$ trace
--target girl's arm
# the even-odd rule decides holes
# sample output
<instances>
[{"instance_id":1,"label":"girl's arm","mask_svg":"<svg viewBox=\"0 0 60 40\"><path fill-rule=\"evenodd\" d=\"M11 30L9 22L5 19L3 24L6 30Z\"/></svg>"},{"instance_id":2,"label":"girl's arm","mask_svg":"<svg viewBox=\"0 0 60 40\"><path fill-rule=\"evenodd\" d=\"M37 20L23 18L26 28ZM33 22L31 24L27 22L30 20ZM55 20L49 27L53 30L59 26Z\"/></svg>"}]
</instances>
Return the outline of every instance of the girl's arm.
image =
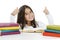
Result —
<instances>
[{"instance_id":1,"label":"girl's arm","mask_svg":"<svg viewBox=\"0 0 60 40\"><path fill-rule=\"evenodd\" d=\"M52 15L51 15L46 7L45 6L45 10L43 11L47 17L49 24L54 24Z\"/></svg>"},{"instance_id":2,"label":"girl's arm","mask_svg":"<svg viewBox=\"0 0 60 40\"><path fill-rule=\"evenodd\" d=\"M46 15L48 20L48 22L50 25L54 24L53 18L51 14L47 14L49 15Z\"/></svg>"},{"instance_id":3,"label":"girl's arm","mask_svg":"<svg viewBox=\"0 0 60 40\"><path fill-rule=\"evenodd\" d=\"M54 24L52 15L50 15L50 14L46 7L45 7L44 11L43 11L47 17L48 19L48 21L50 25ZM38 23L40 30L35 31L38 32L39 32L43 33L44 31L45 28L46 30L46 24L42 23L43 22L38 22Z\"/></svg>"},{"instance_id":4,"label":"girl's arm","mask_svg":"<svg viewBox=\"0 0 60 40\"><path fill-rule=\"evenodd\" d=\"M10 17L10 21L11 23L15 23L15 16L19 11L19 9L17 8L11 13Z\"/></svg>"}]
</instances>

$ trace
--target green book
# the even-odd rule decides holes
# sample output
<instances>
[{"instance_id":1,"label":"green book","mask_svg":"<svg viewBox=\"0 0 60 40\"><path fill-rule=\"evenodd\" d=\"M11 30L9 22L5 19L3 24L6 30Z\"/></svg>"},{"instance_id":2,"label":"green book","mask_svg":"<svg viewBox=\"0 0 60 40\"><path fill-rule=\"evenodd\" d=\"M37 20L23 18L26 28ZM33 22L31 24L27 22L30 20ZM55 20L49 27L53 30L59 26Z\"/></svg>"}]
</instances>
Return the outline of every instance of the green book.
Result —
<instances>
[{"instance_id":1,"label":"green book","mask_svg":"<svg viewBox=\"0 0 60 40\"><path fill-rule=\"evenodd\" d=\"M47 28L49 30L60 30L60 25L48 25Z\"/></svg>"}]
</instances>

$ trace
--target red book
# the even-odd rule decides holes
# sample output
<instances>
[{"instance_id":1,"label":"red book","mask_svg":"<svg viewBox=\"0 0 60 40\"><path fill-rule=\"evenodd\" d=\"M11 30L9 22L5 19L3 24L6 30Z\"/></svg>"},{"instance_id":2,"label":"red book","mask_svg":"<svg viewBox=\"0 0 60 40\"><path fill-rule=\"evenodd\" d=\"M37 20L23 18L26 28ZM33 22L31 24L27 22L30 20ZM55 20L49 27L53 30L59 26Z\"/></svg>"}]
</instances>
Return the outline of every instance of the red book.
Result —
<instances>
[{"instance_id":1,"label":"red book","mask_svg":"<svg viewBox=\"0 0 60 40\"><path fill-rule=\"evenodd\" d=\"M18 32L2 32L1 31L0 36L7 35L19 34L20 34L20 31L16 31Z\"/></svg>"},{"instance_id":2,"label":"red book","mask_svg":"<svg viewBox=\"0 0 60 40\"><path fill-rule=\"evenodd\" d=\"M15 26L15 27L20 25L16 23L0 23L0 27L10 27Z\"/></svg>"},{"instance_id":3,"label":"red book","mask_svg":"<svg viewBox=\"0 0 60 40\"><path fill-rule=\"evenodd\" d=\"M49 32L45 32L44 31L43 36L51 36L56 37L60 37L60 34L58 33L53 33Z\"/></svg>"}]
</instances>

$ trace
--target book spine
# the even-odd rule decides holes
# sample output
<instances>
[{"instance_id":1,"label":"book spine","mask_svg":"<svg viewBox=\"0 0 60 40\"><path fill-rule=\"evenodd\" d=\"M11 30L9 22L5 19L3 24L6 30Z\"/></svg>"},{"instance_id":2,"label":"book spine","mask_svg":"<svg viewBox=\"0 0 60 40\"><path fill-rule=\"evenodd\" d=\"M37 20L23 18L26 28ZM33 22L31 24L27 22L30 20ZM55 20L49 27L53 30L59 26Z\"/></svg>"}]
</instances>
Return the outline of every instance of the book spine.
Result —
<instances>
[{"instance_id":1,"label":"book spine","mask_svg":"<svg viewBox=\"0 0 60 40\"><path fill-rule=\"evenodd\" d=\"M0 23L0 27L5 27L8 26L6 27L11 26L20 26L18 24L14 23Z\"/></svg>"},{"instance_id":2,"label":"book spine","mask_svg":"<svg viewBox=\"0 0 60 40\"><path fill-rule=\"evenodd\" d=\"M60 30L60 26L47 26L47 29L50 30Z\"/></svg>"},{"instance_id":3,"label":"book spine","mask_svg":"<svg viewBox=\"0 0 60 40\"><path fill-rule=\"evenodd\" d=\"M18 26L0 26L0 28L7 27L20 27Z\"/></svg>"},{"instance_id":4,"label":"book spine","mask_svg":"<svg viewBox=\"0 0 60 40\"><path fill-rule=\"evenodd\" d=\"M7 27L20 27L18 26L0 26L0 28Z\"/></svg>"},{"instance_id":5,"label":"book spine","mask_svg":"<svg viewBox=\"0 0 60 40\"><path fill-rule=\"evenodd\" d=\"M3 27L5 28L0 28L0 30L10 30L19 29L21 27Z\"/></svg>"},{"instance_id":6,"label":"book spine","mask_svg":"<svg viewBox=\"0 0 60 40\"><path fill-rule=\"evenodd\" d=\"M45 32L49 32L56 33L60 33L60 31L58 30L45 30Z\"/></svg>"},{"instance_id":7,"label":"book spine","mask_svg":"<svg viewBox=\"0 0 60 40\"><path fill-rule=\"evenodd\" d=\"M47 30L59 30L60 32L60 29L51 28L47 28Z\"/></svg>"},{"instance_id":8,"label":"book spine","mask_svg":"<svg viewBox=\"0 0 60 40\"><path fill-rule=\"evenodd\" d=\"M49 36L56 37L60 37L60 34L55 33L45 32L44 31L43 36Z\"/></svg>"},{"instance_id":9,"label":"book spine","mask_svg":"<svg viewBox=\"0 0 60 40\"><path fill-rule=\"evenodd\" d=\"M18 32L20 30L1 30L1 32Z\"/></svg>"},{"instance_id":10,"label":"book spine","mask_svg":"<svg viewBox=\"0 0 60 40\"><path fill-rule=\"evenodd\" d=\"M20 34L20 30L19 32L1 32L0 36L7 35L19 34Z\"/></svg>"}]
</instances>

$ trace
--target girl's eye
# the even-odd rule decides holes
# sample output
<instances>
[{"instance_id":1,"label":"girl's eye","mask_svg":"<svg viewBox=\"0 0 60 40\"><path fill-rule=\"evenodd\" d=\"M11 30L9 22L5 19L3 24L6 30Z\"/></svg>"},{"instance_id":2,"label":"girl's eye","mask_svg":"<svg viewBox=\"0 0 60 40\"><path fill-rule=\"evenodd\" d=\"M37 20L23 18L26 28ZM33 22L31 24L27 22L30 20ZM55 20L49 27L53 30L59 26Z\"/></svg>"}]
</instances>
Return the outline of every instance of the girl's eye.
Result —
<instances>
[{"instance_id":1,"label":"girl's eye","mask_svg":"<svg viewBox=\"0 0 60 40\"><path fill-rule=\"evenodd\" d=\"M33 13L31 10L30 13Z\"/></svg>"},{"instance_id":2,"label":"girl's eye","mask_svg":"<svg viewBox=\"0 0 60 40\"><path fill-rule=\"evenodd\" d=\"M32 11L29 12L32 13Z\"/></svg>"},{"instance_id":3,"label":"girl's eye","mask_svg":"<svg viewBox=\"0 0 60 40\"><path fill-rule=\"evenodd\" d=\"M27 12L26 15L28 15Z\"/></svg>"}]
</instances>

